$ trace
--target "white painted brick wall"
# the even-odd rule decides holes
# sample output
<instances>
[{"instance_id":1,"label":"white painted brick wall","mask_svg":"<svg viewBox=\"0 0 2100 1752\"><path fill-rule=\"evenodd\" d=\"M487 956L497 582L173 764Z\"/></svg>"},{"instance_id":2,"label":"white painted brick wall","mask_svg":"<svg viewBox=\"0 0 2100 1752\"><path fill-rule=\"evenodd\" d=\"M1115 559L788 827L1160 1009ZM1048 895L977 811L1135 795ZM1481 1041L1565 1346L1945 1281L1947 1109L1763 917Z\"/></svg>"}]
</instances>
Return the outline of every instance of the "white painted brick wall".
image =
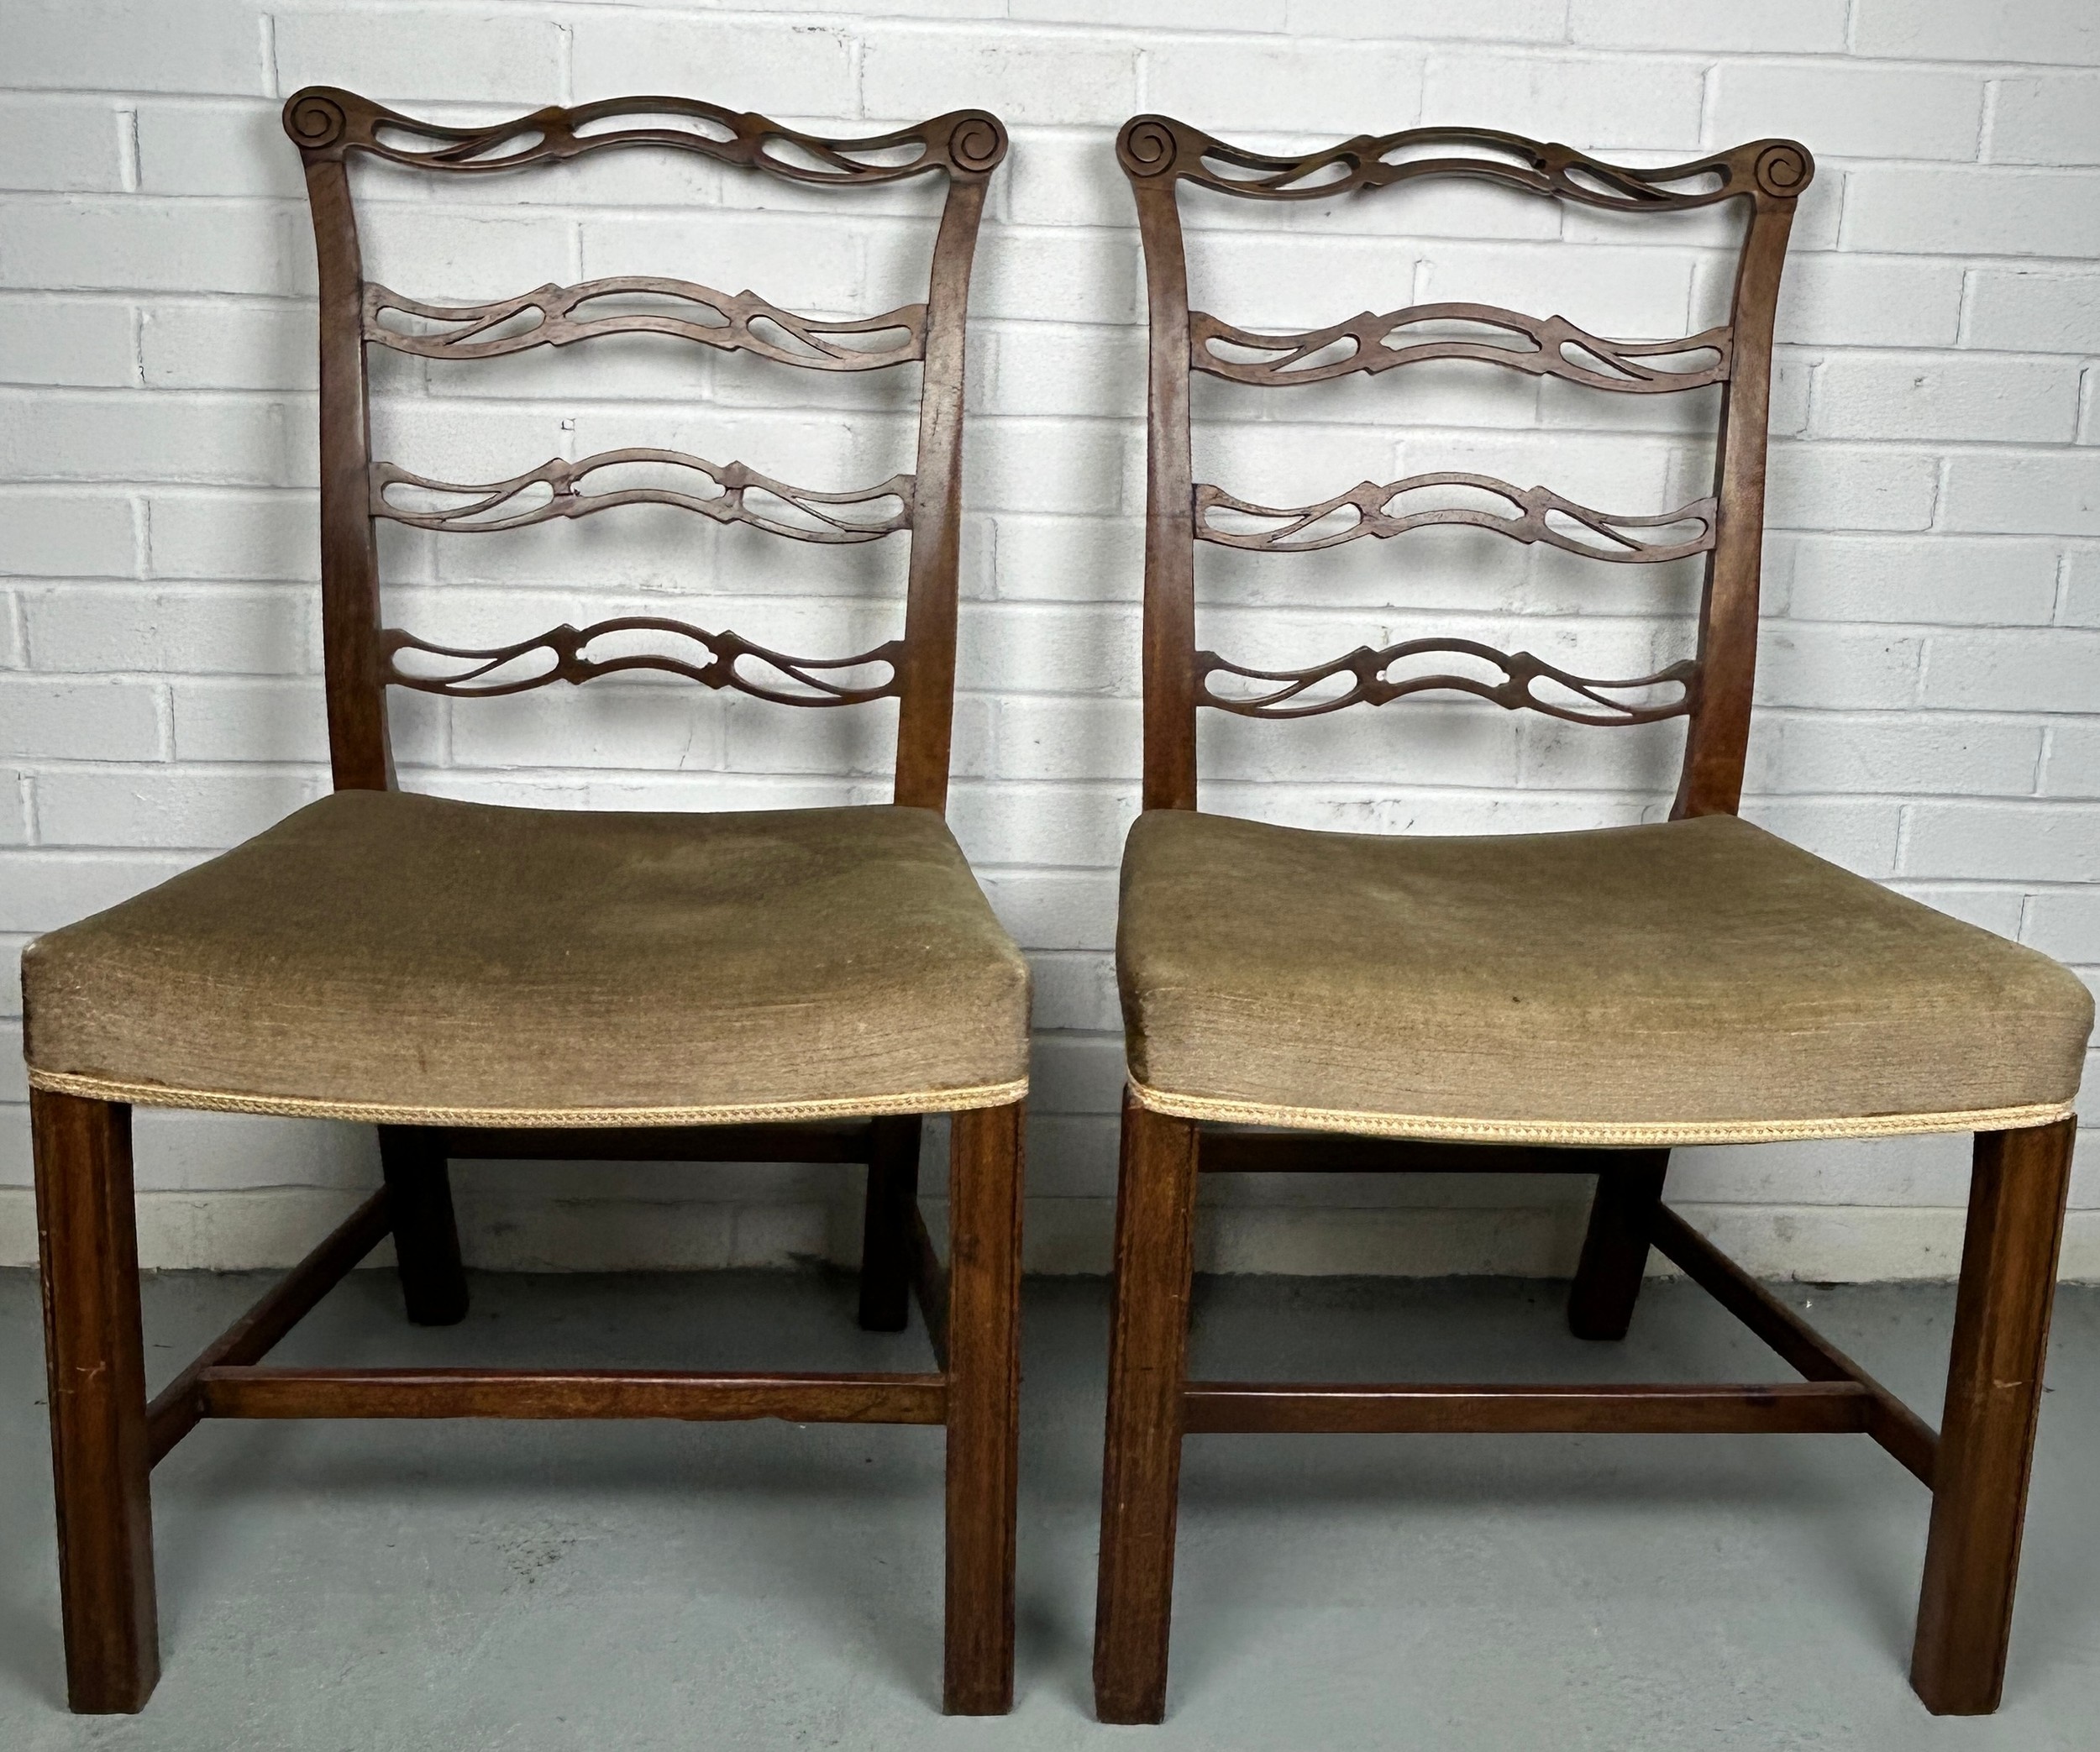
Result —
<instances>
[{"instance_id":1,"label":"white painted brick wall","mask_svg":"<svg viewBox=\"0 0 2100 1752\"><path fill-rule=\"evenodd\" d=\"M1749 815L1905 892L2100 973L2100 12L2087 0L900 0L864 6L543 0L11 0L0 86L0 952L168 876L292 809L327 782L315 585L312 243L297 168L275 112L300 83L337 82L435 116L483 118L640 89L683 92L852 134L975 103L1011 124L976 275L954 825L1038 973L1031 1254L1054 1269L1104 1261L1119 1060L1111 963L1116 856L1137 802L1142 344L1139 255L1112 131L1142 107L1282 148L1427 121L1486 124L1663 160L1764 134L1798 134L1819 157L1782 302L1767 608ZM370 177L367 264L404 291L475 298L587 275L652 270L757 288L805 308L874 310L916 295L937 191L823 199L690 162L626 155L513 181ZM1197 299L1242 322L1299 326L1415 298L1473 298L1567 315L1602 333L1678 333L1720 318L1730 262L1712 215L1655 226L1462 186L1289 209L1189 200ZM818 482L909 465L911 384L831 380L628 342L468 368L380 359L375 411L385 447L411 465L475 479L624 441L678 444ZM1318 496L1381 470L1475 467L1632 511L1694 496L1711 454L1702 410L1452 367L1270 396L1198 384L1202 473L1241 488ZM879 799L890 734L875 716L796 714L646 682L486 703L396 702L407 782L461 796L583 807L741 807ZM1669 791L1674 732L1594 733L1420 700L1302 726L1204 725L1213 805L1307 825L1384 831L1494 831L1652 819ZM818 553L654 512L475 542L385 531L394 612L423 630L501 635L641 607L822 650L893 625L902 550ZM1464 632L1604 666L1681 654L1694 583L1456 535L1292 564L1206 555L1205 636L1249 657L1302 660L1412 632ZM832 1172L554 1166L459 1174L477 1256L507 1264L719 1263L852 1249L846 1185ZM1962 1149L1947 1141L1684 1152L1677 1180L1707 1224L1762 1268L1836 1277L1944 1273L1959 1239ZM1204 1245L1214 1265L1305 1270L1547 1269L1567 1261L1580 1214L1558 1184L1320 1180L1224 1188ZM146 1114L138 1127L149 1258L211 1266L284 1259L375 1173L369 1136L352 1128ZM0 984L0 1260L34 1254L13 978ZM2078 1177L2070 1268L2100 1277L2100 1157Z\"/></svg>"}]
</instances>

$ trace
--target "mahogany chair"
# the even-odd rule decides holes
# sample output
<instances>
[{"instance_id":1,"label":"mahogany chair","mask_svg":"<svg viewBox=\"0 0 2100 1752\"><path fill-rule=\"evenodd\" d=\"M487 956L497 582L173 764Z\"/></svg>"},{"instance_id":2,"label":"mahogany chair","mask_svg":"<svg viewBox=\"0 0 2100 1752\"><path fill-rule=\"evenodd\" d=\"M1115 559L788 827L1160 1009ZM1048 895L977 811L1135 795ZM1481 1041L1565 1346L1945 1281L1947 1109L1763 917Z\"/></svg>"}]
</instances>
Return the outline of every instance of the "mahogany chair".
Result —
<instances>
[{"instance_id":1,"label":"mahogany chair","mask_svg":"<svg viewBox=\"0 0 2100 1752\"><path fill-rule=\"evenodd\" d=\"M1839 869L1739 819L1755 651L1773 310L1793 210L1814 170L1799 144L1767 139L1670 169L1627 168L1497 132L1421 129L1285 159L1240 149L1170 118L1131 120L1117 143L1142 231L1150 309L1149 462L1143 642L1144 803L1123 862L1118 957L1127 1048L1095 1676L1102 1720L1154 1723L1164 1712L1179 1465L1184 1435L1259 1431L1843 1431L1866 1433L1933 1492L1912 1683L1934 1713L1987 1713L1998 1701L2091 999L2057 964ZM1784 1384L1609 1387L1191 1381L1185 1363L1196 1188L1210 1171L1369 1170L1589 1172L1598 1182L1568 1313L1579 1337L1624 1336L1651 1246L1679 1265L1806 1378ZM1746 217L1729 322L1691 338L1631 344L1494 307L1432 303L1293 334L1255 333L1189 308L1178 186L1247 200L1320 199L1457 176L1628 215L1736 202ZM1712 496L1662 516L1617 516L1481 476L1432 473L1276 510L1192 478L1190 371L1269 389L1434 359L1466 359L1629 395L1719 386L1720 452ZM1464 640L1424 637L1289 672L1253 669L1196 645L1194 544L1289 553L1454 522L1621 564L1704 556L1696 656L1636 680L1598 680ZM1279 720L1452 689L1583 725L1688 721L1681 781L1668 821L1593 831L1434 839L1312 831L1198 812L1198 708ZM1972 1131L1974 1172L1944 1421L1938 1434L1660 1202L1673 1146ZM1404 667L1440 655L1491 676Z\"/></svg>"},{"instance_id":2,"label":"mahogany chair","mask_svg":"<svg viewBox=\"0 0 2100 1752\"><path fill-rule=\"evenodd\" d=\"M303 159L319 255L322 587L333 794L211 863L33 944L24 968L70 1704L77 1712L138 1711L158 1678L149 1471L203 1418L671 1418L945 1424L947 1449L947 1710L1004 1713L1012 1691L1021 1127L1027 1066L1029 975L944 823L953 685L966 296L987 181L1007 147L996 118L960 111L876 139L827 140L684 97L612 99L477 129L427 125L340 90L309 88L288 101L283 122ZM450 1157L862 1162L869 1166L860 1324L900 1330L916 1290L938 1364L932 1372L869 1374L265 1367L260 1360L345 1272L391 1234L410 1319L443 1325L467 1307L446 1164ZM634 146L690 153L805 185L853 191L938 171L948 180L926 300L856 322L822 322L680 280L613 278L470 307L423 304L364 278L349 172L353 155L443 176L489 176ZM831 372L922 365L917 469L860 491L810 491L675 451L620 450L480 485L434 483L370 454L367 349L463 360L638 332ZM852 657L802 659L671 620L620 618L483 650L441 647L381 623L375 519L460 532L507 529L643 501L806 541L846 544L911 532L903 636ZM391 686L465 699L649 669L799 707L899 702L894 805L737 814L583 813L461 804L394 789L386 708ZM365 1120L379 1126L384 1186L150 1402L144 1392L129 1115L138 1104ZM939 1264L916 1199L921 1115L952 1114L950 1263Z\"/></svg>"}]
</instances>

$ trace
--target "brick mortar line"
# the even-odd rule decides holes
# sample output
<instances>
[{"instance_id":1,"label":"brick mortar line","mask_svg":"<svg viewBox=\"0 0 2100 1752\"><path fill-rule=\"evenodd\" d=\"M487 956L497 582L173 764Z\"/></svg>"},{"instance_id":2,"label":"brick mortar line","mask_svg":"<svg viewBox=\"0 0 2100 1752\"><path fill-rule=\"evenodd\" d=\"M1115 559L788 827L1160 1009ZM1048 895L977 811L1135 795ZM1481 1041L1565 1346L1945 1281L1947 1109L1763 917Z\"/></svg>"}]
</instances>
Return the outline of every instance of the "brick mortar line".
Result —
<instances>
[{"instance_id":1,"label":"brick mortar line","mask_svg":"<svg viewBox=\"0 0 2100 1752\"><path fill-rule=\"evenodd\" d=\"M1431 55L1482 49L1499 58L1568 60L1620 59L1680 63L1699 58L1700 50L1668 45L1606 43L1569 35L1547 40L1528 37L1328 36L1296 30L1287 22L1281 29L1189 29L1162 24L1121 24L1084 20L892 17L865 8L778 8L740 7L710 12L711 19L843 30L874 29L898 35L988 38L1009 32L1052 43L1068 43L1075 38L1131 42L1137 48L1164 35L1176 42L1271 47L1280 40L1340 47L1386 46ZM1922 71L1992 68L2074 73L2087 70L2086 64L1872 55L1845 48L1793 51L1751 50L1719 51L1756 64L1912 69ZM575 6L573 14L579 23L602 16L690 24L693 14L670 8ZM480 0L420 0L403 10L457 9L468 16L480 9ZM507 14L554 23L573 15L569 8L513 8ZM368 2L365 8L377 13L396 8ZM297 17L303 8L279 6L284 14Z\"/></svg>"}]
</instances>

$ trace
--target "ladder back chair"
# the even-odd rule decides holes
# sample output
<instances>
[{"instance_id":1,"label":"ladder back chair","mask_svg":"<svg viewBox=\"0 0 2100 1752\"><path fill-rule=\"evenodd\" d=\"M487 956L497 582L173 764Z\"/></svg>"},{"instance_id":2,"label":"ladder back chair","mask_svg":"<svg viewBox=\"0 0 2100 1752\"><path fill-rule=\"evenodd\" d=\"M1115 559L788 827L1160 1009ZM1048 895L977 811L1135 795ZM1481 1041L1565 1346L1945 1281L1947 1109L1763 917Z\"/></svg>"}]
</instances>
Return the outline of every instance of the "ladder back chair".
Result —
<instances>
[{"instance_id":1,"label":"ladder back chair","mask_svg":"<svg viewBox=\"0 0 2100 1752\"><path fill-rule=\"evenodd\" d=\"M1011 1698L1021 1109L1026 1086L1029 976L944 824L954 665L966 296L985 188L1007 145L995 117L959 111L879 139L829 140L685 97L616 98L475 129L428 125L341 90L308 88L286 102L283 123L303 158L319 259L322 583L333 794L223 856L30 947L24 978L70 1702L77 1712L137 1711L158 1677L149 1471L203 1418L780 1418L947 1426L947 1709L1003 1713ZM448 1324L467 1308L447 1165L451 1157L860 1162L869 1167L860 1323L900 1330L916 1292L938 1368L875 1374L265 1367L263 1357L344 1273L391 1234L410 1319ZM426 304L365 279L349 173L354 156L446 176L488 176L643 146L691 154L806 186L855 190L939 171L947 182L926 300L857 321L820 321L680 279L607 278L473 306ZM916 470L858 491L813 491L672 450L618 450L482 485L438 483L370 454L367 349L464 360L638 332L831 372L922 365ZM862 543L906 530L911 545L901 637L853 657L802 658L668 619L623 617L476 650L435 644L382 623L375 520L472 532L580 517L639 501L819 543ZM459 803L394 789L386 696L396 685L463 700L644 669L803 708L899 702L892 805L721 814L570 812ZM384 1185L148 1404L143 1381L129 1115L136 1104L359 1120L378 1125ZM952 1114L950 1261L936 1256L916 1198L921 1115Z\"/></svg>"},{"instance_id":2,"label":"ladder back chair","mask_svg":"<svg viewBox=\"0 0 2100 1752\"><path fill-rule=\"evenodd\" d=\"M2091 999L2057 964L1832 866L1737 818L1751 709L1773 314L1791 219L1814 165L1798 144L1766 139L1668 169L1628 168L1495 131L1423 128L1286 159L1238 149L1178 121L1147 115L1126 123L1117 144L1142 228L1151 327L1143 667L1144 808L1125 851L1117 952L1126 1050L1095 1678L1103 1720L1155 1723L1164 1711L1179 1457L1184 1435L1259 1431L1848 1431L1868 1434L1932 1491L1932 1513L1912 1676L1935 1713L1988 1713L1999 1692ZM1583 1172L1598 1180L1567 1316L1578 1336L1623 1338L1651 1246L1714 1294L1805 1378L1788 1384L1555 1386L1189 1380L1185 1353L1199 1176L1245 1170ZM1726 324L1667 342L1609 341L1568 323L1478 304L1429 303L1296 333L1255 333L1189 307L1179 187L1246 200L1318 200L1455 176L1627 215L1736 203L1746 218ZM1440 359L1468 359L1621 394L1658 395L1719 385L1720 441L1712 495L1664 515L1615 515L1477 475L1423 474L1279 510L1194 479L1189 413L1191 370L1267 389ZM1195 543L1294 553L1439 524L1463 524L1620 564L1704 557L1695 654L1651 676L1604 681L1458 638L1424 637L1291 671L1256 669L1197 646ZM1687 721L1681 779L1667 821L1597 831L1440 839L1305 831L1198 811L1198 709L1285 720L1436 690L1596 726ZM1937 1132L1976 1133L1973 1177L1944 1422L1936 1433L1660 1201L1673 1146Z\"/></svg>"}]
</instances>

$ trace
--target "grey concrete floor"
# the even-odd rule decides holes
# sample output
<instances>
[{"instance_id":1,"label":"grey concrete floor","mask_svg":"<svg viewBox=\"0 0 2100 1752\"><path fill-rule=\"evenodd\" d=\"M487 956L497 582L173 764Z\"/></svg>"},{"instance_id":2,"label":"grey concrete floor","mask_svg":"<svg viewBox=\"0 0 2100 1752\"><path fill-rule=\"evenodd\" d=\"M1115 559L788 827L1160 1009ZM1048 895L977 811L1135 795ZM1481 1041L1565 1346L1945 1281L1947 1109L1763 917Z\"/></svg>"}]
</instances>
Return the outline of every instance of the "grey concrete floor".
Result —
<instances>
[{"instance_id":1,"label":"grey concrete floor","mask_svg":"<svg viewBox=\"0 0 2100 1752\"><path fill-rule=\"evenodd\" d=\"M1106 1298L1099 1282L1051 1279L1028 1286L1017 1710L1003 1722L937 1715L942 1548L938 1431L785 1425L207 1424L155 1475L164 1680L144 1717L78 1719L65 1714L34 1283L18 1271L0 1283L0 1747L379 1752L476 1748L930 1747L1480 1748L2095 1748L2100 1728L2100 1291L2061 1295L2005 1708L1987 1721L1934 1721L1903 1678L1927 1514L1924 1492L1862 1437L1196 1437L1186 1456L1170 1716L1161 1728L1102 1728L1088 1701ZM1234 1278L1199 1286L1195 1366L1239 1377L1784 1379L1757 1344L1689 1285L1651 1283L1625 1345L1586 1346L1567 1337L1551 1283ZM847 1281L818 1275L477 1278L470 1322L444 1333L407 1328L390 1273L352 1278L278 1352L285 1361L924 1367L921 1339L859 1334ZM1793 1287L1782 1292L1914 1403L1935 1412L1953 1295L1947 1287ZM185 1273L150 1282L147 1341L157 1383L247 1302L266 1279Z\"/></svg>"}]
</instances>

